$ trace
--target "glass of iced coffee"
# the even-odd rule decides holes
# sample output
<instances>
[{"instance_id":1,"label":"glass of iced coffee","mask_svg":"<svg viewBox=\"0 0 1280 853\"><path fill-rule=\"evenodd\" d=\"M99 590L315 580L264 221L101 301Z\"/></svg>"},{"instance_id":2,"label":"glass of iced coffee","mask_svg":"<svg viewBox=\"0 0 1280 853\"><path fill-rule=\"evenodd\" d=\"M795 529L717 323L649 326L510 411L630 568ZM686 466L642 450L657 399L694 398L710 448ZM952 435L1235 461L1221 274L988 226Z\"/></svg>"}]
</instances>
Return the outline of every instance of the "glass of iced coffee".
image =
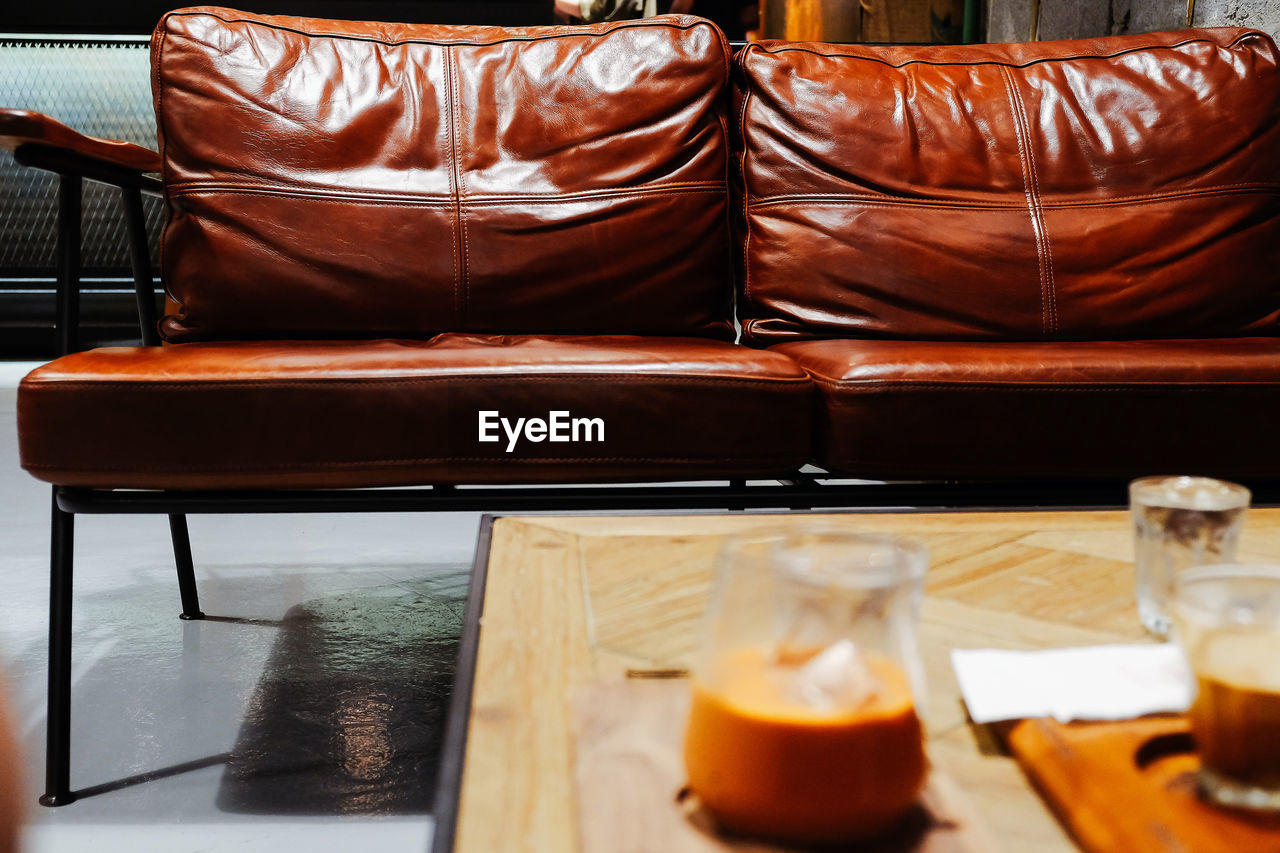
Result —
<instances>
[{"instance_id":1,"label":"glass of iced coffee","mask_svg":"<svg viewBox=\"0 0 1280 853\"><path fill-rule=\"evenodd\" d=\"M1130 507L1135 533L1135 566L1136 596L1140 619L1148 631L1159 637L1167 637L1170 627L1169 598L1174 581L1181 572L1195 565L1231 562L1234 558L1241 528L1251 497L1248 489L1237 484L1205 477L1183 476L1160 476L1137 479L1130 484Z\"/></svg>"},{"instance_id":2,"label":"glass of iced coffee","mask_svg":"<svg viewBox=\"0 0 1280 853\"><path fill-rule=\"evenodd\" d=\"M684 754L691 789L720 826L732 832L791 842L835 842L876 835L894 826L915 804L927 772L922 726L915 708L921 700L922 678L915 633L927 556L919 546L896 539L814 527L731 538L721 550L702 651L693 671L693 696Z\"/></svg>"},{"instance_id":3,"label":"glass of iced coffee","mask_svg":"<svg viewBox=\"0 0 1280 853\"><path fill-rule=\"evenodd\" d=\"M1196 786L1207 800L1224 806L1280 812L1280 566L1226 564L1198 567L1183 573L1175 581L1173 609L1177 637L1197 682L1197 693L1190 711L1190 721L1201 763Z\"/></svg>"}]
</instances>

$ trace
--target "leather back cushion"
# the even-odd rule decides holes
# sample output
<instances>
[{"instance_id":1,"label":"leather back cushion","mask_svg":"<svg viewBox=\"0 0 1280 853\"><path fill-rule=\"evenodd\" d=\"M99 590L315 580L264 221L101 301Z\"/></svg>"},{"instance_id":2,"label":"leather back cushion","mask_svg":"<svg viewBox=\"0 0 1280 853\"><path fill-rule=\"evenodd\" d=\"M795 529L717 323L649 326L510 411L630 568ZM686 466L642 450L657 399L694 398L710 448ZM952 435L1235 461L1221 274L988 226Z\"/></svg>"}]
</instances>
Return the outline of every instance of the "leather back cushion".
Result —
<instances>
[{"instance_id":1,"label":"leather back cushion","mask_svg":"<svg viewBox=\"0 0 1280 853\"><path fill-rule=\"evenodd\" d=\"M165 283L178 309L161 323L167 341L232 338L426 336L440 332L600 332L730 337L731 263L726 208L728 47L721 32L701 18L674 16L592 27L511 29L343 22L259 15L205 6L167 14L153 36L154 89L169 214L162 250Z\"/></svg>"},{"instance_id":2,"label":"leather back cushion","mask_svg":"<svg viewBox=\"0 0 1280 853\"><path fill-rule=\"evenodd\" d=\"M1276 334L1280 305L1280 80L1276 47L1266 35L1238 28L1022 45L887 47L770 43L752 45L739 55L738 140L742 152L743 309L747 339L762 343L796 338L851 336L942 339L1091 339Z\"/></svg>"}]
</instances>

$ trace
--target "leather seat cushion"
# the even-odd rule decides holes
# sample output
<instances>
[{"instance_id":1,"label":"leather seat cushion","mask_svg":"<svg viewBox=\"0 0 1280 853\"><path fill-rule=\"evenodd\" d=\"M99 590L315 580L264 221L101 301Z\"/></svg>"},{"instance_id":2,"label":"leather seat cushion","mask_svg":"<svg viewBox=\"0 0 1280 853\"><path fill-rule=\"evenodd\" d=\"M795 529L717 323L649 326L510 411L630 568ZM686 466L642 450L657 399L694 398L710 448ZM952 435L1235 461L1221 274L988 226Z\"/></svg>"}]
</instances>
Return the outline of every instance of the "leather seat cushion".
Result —
<instances>
[{"instance_id":1,"label":"leather seat cushion","mask_svg":"<svg viewBox=\"0 0 1280 853\"><path fill-rule=\"evenodd\" d=\"M780 344L770 349L796 359L816 381L820 398L816 438L818 463L832 472L884 479L945 478L1127 477L1145 474L1194 473L1247 479L1280 475L1280 447L1274 437L1280 417L1280 338L1243 338L1157 341L1021 343L908 342L876 340L829 340Z\"/></svg>"},{"instance_id":2,"label":"leather seat cushion","mask_svg":"<svg viewBox=\"0 0 1280 853\"><path fill-rule=\"evenodd\" d=\"M780 475L793 471L811 456L812 384L803 371L783 355L707 340L606 336L578 337L449 335L425 341L198 343L147 348L105 348L66 356L30 373L19 389L19 436L22 466L41 480L71 486L191 489L361 487L439 483L601 482ZM519 418L548 421L547 432L520 430L513 447L498 417L514 428ZM487 432L495 441L479 441L481 412L494 412ZM564 412L555 433L570 440L550 440L552 412ZM573 441L573 419L584 419Z\"/></svg>"}]
</instances>

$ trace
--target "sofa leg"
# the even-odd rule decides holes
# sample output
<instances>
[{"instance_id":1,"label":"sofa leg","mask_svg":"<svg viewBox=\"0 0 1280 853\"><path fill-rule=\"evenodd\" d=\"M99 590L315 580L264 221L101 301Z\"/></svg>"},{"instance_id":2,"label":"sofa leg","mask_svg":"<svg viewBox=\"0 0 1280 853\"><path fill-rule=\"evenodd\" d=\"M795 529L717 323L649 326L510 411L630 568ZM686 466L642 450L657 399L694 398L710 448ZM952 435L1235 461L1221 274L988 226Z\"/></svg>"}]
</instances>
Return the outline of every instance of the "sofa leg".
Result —
<instances>
[{"instance_id":1,"label":"sofa leg","mask_svg":"<svg viewBox=\"0 0 1280 853\"><path fill-rule=\"evenodd\" d=\"M730 479L729 484L730 488L736 491L741 491L746 489L746 479ZM745 502L731 501L726 509L732 512L741 511L745 511L746 507Z\"/></svg>"},{"instance_id":2,"label":"sofa leg","mask_svg":"<svg viewBox=\"0 0 1280 853\"><path fill-rule=\"evenodd\" d=\"M54 487L53 494L51 537L51 562L46 773L45 793L39 798L41 805L60 806L73 802L76 798L70 787L71 655L72 647L71 621L74 538L74 515L61 510L57 503L58 488Z\"/></svg>"},{"instance_id":3,"label":"sofa leg","mask_svg":"<svg viewBox=\"0 0 1280 853\"><path fill-rule=\"evenodd\" d=\"M185 620L196 620L203 619L205 614L201 611L194 574L193 559L186 516L182 514L170 514L169 519L182 607L182 612L178 618Z\"/></svg>"}]
</instances>

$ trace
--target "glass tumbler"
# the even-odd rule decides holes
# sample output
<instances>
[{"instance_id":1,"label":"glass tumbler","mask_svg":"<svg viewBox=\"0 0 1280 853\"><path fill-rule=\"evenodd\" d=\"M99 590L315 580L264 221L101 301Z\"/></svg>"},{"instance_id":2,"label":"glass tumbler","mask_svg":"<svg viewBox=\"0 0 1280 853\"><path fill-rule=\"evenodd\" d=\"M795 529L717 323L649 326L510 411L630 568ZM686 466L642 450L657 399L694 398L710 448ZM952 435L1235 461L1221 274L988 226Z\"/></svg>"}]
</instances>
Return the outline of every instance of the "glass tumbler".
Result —
<instances>
[{"instance_id":1,"label":"glass tumbler","mask_svg":"<svg viewBox=\"0 0 1280 853\"><path fill-rule=\"evenodd\" d=\"M1175 584L1173 608L1176 636L1198 684L1189 716L1201 763L1196 786L1206 799L1225 806L1280 812L1280 566L1234 565L1199 566L1180 575Z\"/></svg>"},{"instance_id":2,"label":"glass tumbler","mask_svg":"<svg viewBox=\"0 0 1280 853\"><path fill-rule=\"evenodd\" d=\"M1170 627L1169 602L1173 583L1181 572L1193 566L1212 563L1226 563L1234 560L1239 536L1250 500L1250 490L1237 484L1205 477L1179 476L1137 478L1129 484L1130 510L1135 532L1135 568L1136 596L1140 619L1147 630L1159 637L1167 637Z\"/></svg>"},{"instance_id":3,"label":"glass tumbler","mask_svg":"<svg viewBox=\"0 0 1280 853\"><path fill-rule=\"evenodd\" d=\"M731 831L792 842L831 842L875 835L894 825L915 804L927 772L922 726L915 708L922 699L922 670L917 648L916 627L927 558L921 546L893 538L808 527L796 530L731 537L721 549L702 649L693 666L692 702L684 753L690 786L719 825Z\"/></svg>"}]
</instances>

